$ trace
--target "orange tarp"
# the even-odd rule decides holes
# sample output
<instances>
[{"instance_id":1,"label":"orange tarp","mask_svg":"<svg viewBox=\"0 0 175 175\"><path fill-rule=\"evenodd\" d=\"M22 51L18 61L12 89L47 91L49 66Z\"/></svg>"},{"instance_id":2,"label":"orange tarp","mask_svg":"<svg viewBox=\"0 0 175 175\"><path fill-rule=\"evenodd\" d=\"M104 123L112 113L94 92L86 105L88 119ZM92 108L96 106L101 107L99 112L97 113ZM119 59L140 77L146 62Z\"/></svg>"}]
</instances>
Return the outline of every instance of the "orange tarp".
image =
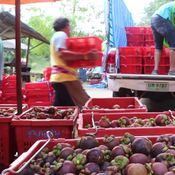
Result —
<instances>
[{"instance_id":1,"label":"orange tarp","mask_svg":"<svg viewBox=\"0 0 175 175\"><path fill-rule=\"evenodd\" d=\"M55 2L58 0L20 0L20 3L23 4L33 3L40 2ZM0 4L7 4L11 5L15 4L15 0L0 0Z\"/></svg>"}]
</instances>

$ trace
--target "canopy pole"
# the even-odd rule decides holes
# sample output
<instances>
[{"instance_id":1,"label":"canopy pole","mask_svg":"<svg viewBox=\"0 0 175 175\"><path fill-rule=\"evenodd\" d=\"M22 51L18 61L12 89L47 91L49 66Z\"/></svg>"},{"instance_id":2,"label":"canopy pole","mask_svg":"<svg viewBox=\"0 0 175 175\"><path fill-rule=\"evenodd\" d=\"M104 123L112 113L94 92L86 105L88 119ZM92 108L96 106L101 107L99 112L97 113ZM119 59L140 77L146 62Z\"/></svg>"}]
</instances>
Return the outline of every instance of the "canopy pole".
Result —
<instances>
[{"instance_id":1,"label":"canopy pole","mask_svg":"<svg viewBox=\"0 0 175 175\"><path fill-rule=\"evenodd\" d=\"M21 73L21 29L20 12L20 0L15 0L15 4L16 4L15 8L16 18L15 33L16 39L16 62L15 66L16 70L16 85L17 101L17 113L20 114L22 113L22 90Z\"/></svg>"}]
</instances>

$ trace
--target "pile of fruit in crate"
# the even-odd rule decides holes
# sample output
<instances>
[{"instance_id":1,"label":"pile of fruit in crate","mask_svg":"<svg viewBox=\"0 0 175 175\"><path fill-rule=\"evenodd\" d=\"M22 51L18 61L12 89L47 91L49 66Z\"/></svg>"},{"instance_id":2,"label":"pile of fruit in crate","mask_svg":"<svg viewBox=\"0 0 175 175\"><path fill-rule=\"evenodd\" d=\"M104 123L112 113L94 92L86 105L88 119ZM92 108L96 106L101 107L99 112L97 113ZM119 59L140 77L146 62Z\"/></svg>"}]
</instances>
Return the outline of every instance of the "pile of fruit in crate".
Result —
<instances>
[{"instance_id":1,"label":"pile of fruit in crate","mask_svg":"<svg viewBox=\"0 0 175 175\"><path fill-rule=\"evenodd\" d=\"M170 118L168 115L161 113L163 114L158 114L154 117L156 118L146 118L142 119L138 117L135 116L131 117L130 118L124 115L116 119L110 121L110 120L107 116L107 115L102 116L98 121L95 121L95 125L100 128L104 128L127 127L142 127L159 126L175 126L175 120ZM89 122L86 126L86 128L90 128L94 126L90 123Z\"/></svg>"},{"instance_id":2,"label":"pile of fruit in crate","mask_svg":"<svg viewBox=\"0 0 175 175\"><path fill-rule=\"evenodd\" d=\"M55 144L52 148L46 147L28 164L28 166L21 171L20 175L38 174L43 175L49 174L54 175L100 175L104 174L109 175L146 175L150 174L159 175L174 175L175 157L175 151L174 147L175 141L175 135L163 135L156 138L140 137L136 137L128 133L127 133L122 137L108 136L101 138L101 140L96 139L94 136L85 136L80 139L76 143L72 144L68 142L62 142Z\"/></svg>"},{"instance_id":3,"label":"pile of fruit in crate","mask_svg":"<svg viewBox=\"0 0 175 175\"><path fill-rule=\"evenodd\" d=\"M16 108L11 108L13 107L7 108L9 107L5 108L1 108L0 113L0 117L8 117L12 115L16 112Z\"/></svg>"},{"instance_id":4,"label":"pile of fruit in crate","mask_svg":"<svg viewBox=\"0 0 175 175\"><path fill-rule=\"evenodd\" d=\"M70 107L71 108L63 109L64 108L59 109L56 107L52 106L46 107L36 106L32 108L32 110L27 111L23 116L22 114L21 119L72 119L76 116L72 115L74 114L74 109Z\"/></svg>"}]
</instances>

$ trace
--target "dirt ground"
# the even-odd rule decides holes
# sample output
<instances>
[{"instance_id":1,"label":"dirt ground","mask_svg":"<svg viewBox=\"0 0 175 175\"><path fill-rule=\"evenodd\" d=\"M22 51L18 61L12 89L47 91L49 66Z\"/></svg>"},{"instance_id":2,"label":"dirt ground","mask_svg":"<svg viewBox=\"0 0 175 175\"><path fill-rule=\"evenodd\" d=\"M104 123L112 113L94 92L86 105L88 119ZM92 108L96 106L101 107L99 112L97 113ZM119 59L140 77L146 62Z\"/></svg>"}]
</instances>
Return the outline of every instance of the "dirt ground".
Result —
<instances>
[{"instance_id":1,"label":"dirt ground","mask_svg":"<svg viewBox=\"0 0 175 175\"><path fill-rule=\"evenodd\" d=\"M112 91L107 88L93 88L95 87L91 88L93 87L88 87L88 85L89 84L85 83L83 84L84 88L89 95L90 97L95 98L103 98L112 97Z\"/></svg>"}]
</instances>

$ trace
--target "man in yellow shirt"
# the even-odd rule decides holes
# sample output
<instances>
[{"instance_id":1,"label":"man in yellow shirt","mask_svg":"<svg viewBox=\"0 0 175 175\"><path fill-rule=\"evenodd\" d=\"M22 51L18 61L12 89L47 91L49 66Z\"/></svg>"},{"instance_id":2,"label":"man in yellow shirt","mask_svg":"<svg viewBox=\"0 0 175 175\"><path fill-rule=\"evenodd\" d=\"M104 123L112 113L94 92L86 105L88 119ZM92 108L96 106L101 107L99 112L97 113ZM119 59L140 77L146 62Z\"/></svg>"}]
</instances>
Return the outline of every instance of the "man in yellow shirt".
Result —
<instances>
[{"instance_id":1,"label":"man in yellow shirt","mask_svg":"<svg viewBox=\"0 0 175 175\"><path fill-rule=\"evenodd\" d=\"M66 18L60 17L54 21L53 27L55 31L51 39L50 49L51 55L51 64L52 68L50 82L52 82L53 87L55 91L55 97L53 105L56 106L78 106L81 108L86 102L90 97L89 96L85 91L83 88L82 84L78 77L77 70L71 67L66 64L70 61L80 60L97 59L98 55L96 51L94 50L91 51L86 53L79 53L67 50L66 45L66 38L70 37L70 29L69 20Z\"/></svg>"}]
</instances>

